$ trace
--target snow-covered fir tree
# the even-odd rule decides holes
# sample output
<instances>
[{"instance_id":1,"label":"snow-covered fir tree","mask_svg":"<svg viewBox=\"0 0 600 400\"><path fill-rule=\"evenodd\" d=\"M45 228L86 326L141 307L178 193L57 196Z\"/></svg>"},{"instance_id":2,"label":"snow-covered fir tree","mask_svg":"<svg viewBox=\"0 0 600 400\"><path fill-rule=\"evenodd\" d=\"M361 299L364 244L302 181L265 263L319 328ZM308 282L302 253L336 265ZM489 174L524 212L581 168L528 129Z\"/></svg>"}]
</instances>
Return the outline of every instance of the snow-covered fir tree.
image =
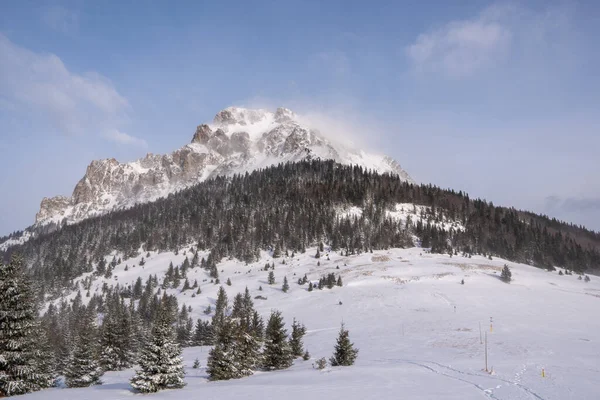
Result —
<instances>
[{"instance_id":1,"label":"snow-covered fir tree","mask_svg":"<svg viewBox=\"0 0 600 400\"><path fill-rule=\"evenodd\" d=\"M263 367L268 370L284 369L290 367L293 361L293 356L291 348L287 339L287 333L283 319L280 311L273 311L270 316L265 333L265 343L262 358L263 356Z\"/></svg>"},{"instance_id":2,"label":"snow-covered fir tree","mask_svg":"<svg viewBox=\"0 0 600 400\"><path fill-rule=\"evenodd\" d=\"M95 312L90 307L83 309L80 314L75 342L65 372L65 382L68 387L85 387L102 383L100 379L103 373L99 360L97 331L95 323Z\"/></svg>"},{"instance_id":3,"label":"snow-covered fir tree","mask_svg":"<svg viewBox=\"0 0 600 400\"><path fill-rule=\"evenodd\" d=\"M500 277L504 282L509 283L512 279L512 274L507 264L505 264L501 272L501 276Z\"/></svg>"},{"instance_id":4,"label":"snow-covered fir tree","mask_svg":"<svg viewBox=\"0 0 600 400\"><path fill-rule=\"evenodd\" d=\"M185 373L181 356L181 350L175 339L175 333L173 327L173 317L166 302L166 295L161 302L152 329L150 336L142 349L139 361L139 367L130 382L133 388L138 391L144 393L156 392L165 389L170 389L181 388L185 386L184 377Z\"/></svg>"},{"instance_id":5,"label":"snow-covered fir tree","mask_svg":"<svg viewBox=\"0 0 600 400\"><path fill-rule=\"evenodd\" d=\"M133 345L133 338L132 325L128 310L119 298L115 295L108 307L108 311L104 316L101 332L100 344L101 352L100 359L101 365L105 371L119 371L128 368L132 365L134 358Z\"/></svg>"},{"instance_id":6,"label":"snow-covered fir tree","mask_svg":"<svg viewBox=\"0 0 600 400\"><path fill-rule=\"evenodd\" d=\"M285 293L287 293L289 289L289 284L286 276L284 279L282 287L282 291Z\"/></svg>"},{"instance_id":7,"label":"snow-covered fir tree","mask_svg":"<svg viewBox=\"0 0 600 400\"><path fill-rule=\"evenodd\" d=\"M228 298L225 289L221 286L219 289L215 306L215 311L212 320L212 324L214 332L218 332L219 329L225 318L227 314L228 308Z\"/></svg>"},{"instance_id":8,"label":"snow-covered fir tree","mask_svg":"<svg viewBox=\"0 0 600 400\"><path fill-rule=\"evenodd\" d=\"M243 376L241 372L237 351L236 334L236 326L230 318L226 318L221 321L219 329L217 333L215 346L210 351L208 359L206 372L208 373L209 379L214 381L221 380L237 379Z\"/></svg>"},{"instance_id":9,"label":"snow-covered fir tree","mask_svg":"<svg viewBox=\"0 0 600 400\"><path fill-rule=\"evenodd\" d=\"M37 346L35 354L37 371L39 375L40 382L40 387L43 388L53 387L57 385L58 381L58 373L56 369L57 360L55 354L55 353L45 328L39 325L35 333Z\"/></svg>"},{"instance_id":10,"label":"snow-covered fir tree","mask_svg":"<svg viewBox=\"0 0 600 400\"><path fill-rule=\"evenodd\" d=\"M52 374L44 371L37 362L40 356L40 350L37 346L37 330L36 313L28 279L24 275L21 258L13 257L7 266L0 263L0 397L23 394L50 386L53 380Z\"/></svg>"},{"instance_id":11,"label":"snow-covered fir tree","mask_svg":"<svg viewBox=\"0 0 600 400\"><path fill-rule=\"evenodd\" d=\"M303 343L303 338L306 333L306 327L302 324L296 321L295 317L292 324L292 331L290 341L290 346L294 357L300 357L304 354Z\"/></svg>"},{"instance_id":12,"label":"snow-covered fir tree","mask_svg":"<svg viewBox=\"0 0 600 400\"><path fill-rule=\"evenodd\" d=\"M331 366L348 366L353 365L358 354L358 349L355 348L353 343L349 340L349 331L345 329L345 325L342 323L340 331L337 340L334 353L330 360Z\"/></svg>"}]
</instances>

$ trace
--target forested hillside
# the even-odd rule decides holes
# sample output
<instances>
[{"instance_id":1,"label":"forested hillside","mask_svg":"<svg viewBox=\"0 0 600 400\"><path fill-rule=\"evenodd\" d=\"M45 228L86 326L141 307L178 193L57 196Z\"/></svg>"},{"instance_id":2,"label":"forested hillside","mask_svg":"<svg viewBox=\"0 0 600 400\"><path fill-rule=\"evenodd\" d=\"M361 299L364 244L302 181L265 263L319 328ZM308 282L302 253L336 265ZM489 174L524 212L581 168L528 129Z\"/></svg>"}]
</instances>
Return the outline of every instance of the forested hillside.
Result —
<instances>
[{"instance_id":1,"label":"forested hillside","mask_svg":"<svg viewBox=\"0 0 600 400\"><path fill-rule=\"evenodd\" d=\"M486 201L470 199L467 194L428 185L415 185L401 181L397 176L370 172L359 167L344 166L331 161L306 161L285 164L229 178L221 177L210 180L157 201L65 226L52 233L39 235L23 244L9 248L1 256L6 262L14 252L22 254L43 293L52 293L69 286L71 280L85 272L106 269L103 258L115 250L126 258L136 256L142 251L173 251L188 243L211 253L206 261L208 270L224 257L231 257L248 262L257 261L261 249L279 253L304 251L306 247L323 242L329 244L333 250L351 254L378 249L419 245L437 253L483 254L491 257L496 256L549 269L559 266L578 272L599 270L600 266L600 234L542 216L494 205ZM415 217L395 218L389 210L406 203L415 204ZM361 209L359 214L342 212L351 207Z\"/></svg>"}]
</instances>

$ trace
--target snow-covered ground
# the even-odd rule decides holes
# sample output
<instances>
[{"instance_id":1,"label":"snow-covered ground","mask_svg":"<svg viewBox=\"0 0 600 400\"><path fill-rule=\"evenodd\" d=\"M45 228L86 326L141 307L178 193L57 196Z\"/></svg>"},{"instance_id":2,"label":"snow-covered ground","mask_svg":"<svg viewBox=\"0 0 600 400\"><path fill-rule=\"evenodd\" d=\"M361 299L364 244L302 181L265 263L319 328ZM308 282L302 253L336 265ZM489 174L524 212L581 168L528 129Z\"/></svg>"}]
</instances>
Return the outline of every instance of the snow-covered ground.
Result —
<instances>
[{"instance_id":1,"label":"snow-covered ground","mask_svg":"<svg viewBox=\"0 0 600 400\"><path fill-rule=\"evenodd\" d=\"M266 300L254 300L256 309L266 318L272 308L281 310L289 327L294 316L307 326L308 332L304 341L312 357L309 361L297 360L291 369L277 372L259 372L248 378L222 382L208 382L204 369L209 348L189 348L184 351L187 387L146 396L152 399L336 399L518 399L600 400L600 320L597 316L600 309L600 279L592 275L590 283L578 279L577 275L563 275L496 259L427 254L420 248L390 250L345 257L325 251L318 261L313 247L304 254L274 260L277 284L267 285L267 272L262 270L265 263L273 261L266 252L260 262L248 266L234 260L218 264L222 283L231 277L232 287L224 285L230 299L247 286L253 296L262 295ZM111 399L118 400L135 398L128 381L134 370L105 373L103 385L82 389L59 388L26 395L23 399ZM182 250L177 257L170 253L152 254L143 267L138 265L139 259L125 261L115 269L115 277L106 281L123 284L132 283L139 275L145 280L149 274L163 275L171 259L178 266L184 259ZM328 368L321 371L312 368L312 363L319 357L330 357L342 320L350 332L350 338L360 350L356 364L351 367ZM198 268L187 273L191 283L198 280L203 293L192 298L192 291L169 290L178 295L179 301L193 307L192 317L209 318L201 311L215 302L218 286L211 284L206 272ZM344 286L308 292L306 285L300 287L296 281L306 273L313 282L330 272L341 274ZM499 279L500 270L506 262L512 269L513 283L507 284ZM480 328L488 340L488 365L493 374L485 373L484 346L480 340ZM291 289L287 294L280 290L284 275L288 278ZM190 368L196 356L200 359L201 369ZM100 288L104 279L98 279L92 291Z\"/></svg>"}]
</instances>

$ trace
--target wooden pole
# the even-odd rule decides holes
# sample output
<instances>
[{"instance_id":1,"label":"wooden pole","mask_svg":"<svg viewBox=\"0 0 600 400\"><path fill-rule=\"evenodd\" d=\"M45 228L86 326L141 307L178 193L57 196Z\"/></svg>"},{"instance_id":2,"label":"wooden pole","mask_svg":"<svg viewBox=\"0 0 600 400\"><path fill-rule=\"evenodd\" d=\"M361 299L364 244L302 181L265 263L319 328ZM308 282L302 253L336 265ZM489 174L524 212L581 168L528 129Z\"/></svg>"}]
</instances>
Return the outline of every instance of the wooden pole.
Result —
<instances>
[{"instance_id":1,"label":"wooden pole","mask_svg":"<svg viewBox=\"0 0 600 400\"><path fill-rule=\"evenodd\" d=\"M480 344L483 344L482 333L481 326L481 322L479 322L479 326L480 340Z\"/></svg>"},{"instance_id":2,"label":"wooden pole","mask_svg":"<svg viewBox=\"0 0 600 400\"><path fill-rule=\"evenodd\" d=\"M487 342L487 331L485 334L485 371L488 372L488 359Z\"/></svg>"}]
</instances>

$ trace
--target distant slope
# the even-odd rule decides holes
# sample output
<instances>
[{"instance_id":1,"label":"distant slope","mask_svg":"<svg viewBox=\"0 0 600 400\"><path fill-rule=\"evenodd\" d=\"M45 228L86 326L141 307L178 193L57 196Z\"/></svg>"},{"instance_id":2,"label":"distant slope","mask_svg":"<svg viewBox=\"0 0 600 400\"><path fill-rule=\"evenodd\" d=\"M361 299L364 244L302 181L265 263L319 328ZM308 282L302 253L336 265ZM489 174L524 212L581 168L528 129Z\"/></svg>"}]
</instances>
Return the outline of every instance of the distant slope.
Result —
<instances>
[{"instance_id":1,"label":"distant slope","mask_svg":"<svg viewBox=\"0 0 600 400\"><path fill-rule=\"evenodd\" d=\"M210 253L208 263L216 263L226 256L250 263L258 259L260 250L301 251L320 242L328 243L336 251L352 254L378 249L421 246L437 253L480 254L492 257L498 256L511 260L551 269L558 266L577 271L597 271L600 265L600 239L597 234L539 216L525 218L523 213L513 209L495 206L482 200L472 200L465 194L429 186L417 186L402 180L399 176L369 172L357 166L346 166L329 161L306 161L272 167L247 174L211 179L152 203L140 204L130 209L113 212L64 227L55 232L38 236L6 250L3 257L7 259L13 251L22 253L40 281L50 290L59 290L70 285L71 280L93 269L98 260L116 250L127 258L136 256L142 251L169 251L191 243Z\"/></svg>"}]
</instances>

